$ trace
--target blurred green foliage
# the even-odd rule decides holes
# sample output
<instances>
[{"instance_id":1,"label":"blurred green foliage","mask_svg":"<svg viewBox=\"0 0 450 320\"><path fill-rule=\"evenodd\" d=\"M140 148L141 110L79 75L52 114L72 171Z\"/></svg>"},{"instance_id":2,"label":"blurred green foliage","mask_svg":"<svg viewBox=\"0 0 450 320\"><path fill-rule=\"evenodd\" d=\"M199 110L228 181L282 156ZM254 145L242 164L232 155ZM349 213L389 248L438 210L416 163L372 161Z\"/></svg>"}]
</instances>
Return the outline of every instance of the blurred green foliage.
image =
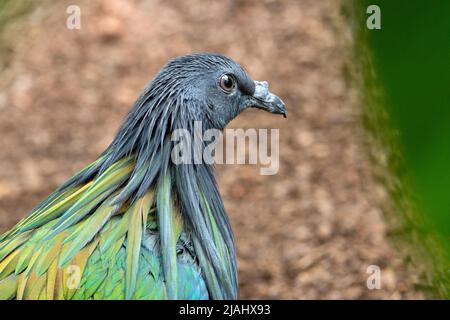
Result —
<instances>
[{"instance_id":1,"label":"blurred green foliage","mask_svg":"<svg viewBox=\"0 0 450 320\"><path fill-rule=\"evenodd\" d=\"M7 30L6 25L21 17L25 14L31 11L38 3L38 1L28 0L0 0L0 55L4 61L4 56L9 53L8 42L5 38L7 35ZM0 65L5 62L0 60Z\"/></svg>"},{"instance_id":2,"label":"blurred green foliage","mask_svg":"<svg viewBox=\"0 0 450 320\"><path fill-rule=\"evenodd\" d=\"M450 298L450 109L450 0L423 1L398 0L353 0L353 22L356 38L356 52L362 63L362 72L364 80L365 123L370 132L380 141L386 155L386 165L391 176L385 182L396 205L396 213L401 216L404 225L405 235L410 243L423 253L419 259L428 260L424 264L432 266L428 283L432 297ZM366 20L371 14L366 12L368 5L377 5L381 12L381 29L369 30L366 26Z\"/></svg>"},{"instance_id":3,"label":"blurred green foliage","mask_svg":"<svg viewBox=\"0 0 450 320\"><path fill-rule=\"evenodd\" d=\"M37 1L27 0L0 0L0 28L2 29L9 22L19 17L28 12L37 4Z\"/></svg>"}]
</instances>

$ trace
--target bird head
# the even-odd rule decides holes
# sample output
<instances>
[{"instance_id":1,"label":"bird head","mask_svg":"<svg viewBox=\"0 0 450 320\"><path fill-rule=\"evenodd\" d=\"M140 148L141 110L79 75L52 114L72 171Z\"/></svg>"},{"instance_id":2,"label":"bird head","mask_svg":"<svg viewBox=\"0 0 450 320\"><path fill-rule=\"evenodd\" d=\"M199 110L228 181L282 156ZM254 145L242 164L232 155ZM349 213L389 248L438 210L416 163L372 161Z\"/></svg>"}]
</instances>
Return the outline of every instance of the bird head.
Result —
<instances>
[{"instance_id":1,"label":"bird head","mask_svg":"<svg viewBox=\"0 0 450 320\"><path fill-rule=\"evenodd\" d=\"M144 89L126 118L113 141L104 153L105 157L101 165L101 172L123 157L133 154L136 161L136 172L145 171L143 178L139 178L125 190L119 199L124 200L134 194L135 198L141 196L150 186L159 174L174 163L170 163L172 149L175 144L171 139L171 133L178 129L182 129L193 137L196 133L195 122L201 122L201 130L217 129L221 130L240 113L249 108L258 108L277 114L287 115L285 105L281 99L269 91L267 82L253 81L240 65L225 56L217 54L204 53L187 55L175 58L168 62L148 85ZM188 166L177 166L178 171L187 170ZM199 151L192 142L192 154ZM202 163L206 170L210 170L209 165ZM138 185L139 191L135 192Z\"/></svg>"},{"instance_id":2,"label":"bird head","mask_svg":"<svg viewBox=\"0 0 450 320\"><path fill-rule=\"evenodd\" d=\"M217 129L222 129L241 112L249 108L258 108L276 114L282 114L285 118L287 114L285 105L281 99L269 91L267 82L253 81L241 66L229 58L218 54L203 53L201 54L194 54L178 57L172 60L163 68L150 85L154 89L160 89L169 92L169 96L179 100L175 104L183 104L178 109L179 115L184 119L207 122L205 126Z\"/></svg>"}]
</instances>

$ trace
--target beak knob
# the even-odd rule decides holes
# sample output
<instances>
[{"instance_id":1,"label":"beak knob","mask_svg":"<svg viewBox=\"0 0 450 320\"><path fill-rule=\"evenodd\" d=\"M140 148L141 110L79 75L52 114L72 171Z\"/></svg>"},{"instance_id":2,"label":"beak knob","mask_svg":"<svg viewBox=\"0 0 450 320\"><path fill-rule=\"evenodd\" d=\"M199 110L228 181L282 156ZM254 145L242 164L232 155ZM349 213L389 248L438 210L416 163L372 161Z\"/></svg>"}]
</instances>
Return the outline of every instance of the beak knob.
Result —
<instances>
[{"instance_id":1,"label":"beak knob","mask_svg":"<svg viewBox=\"0 0 450 320\"><path fill-rule=\"evenodd\" d=\"M256 103L254 107L265 110L272 113L277 114L282 114L286 119L287 113L286 107L283 101L277 96L273 94L269 91L269 86L268 82L264 81L255 81L255 91L253 96L256 101Z\"/></svg>"}]
</instances>

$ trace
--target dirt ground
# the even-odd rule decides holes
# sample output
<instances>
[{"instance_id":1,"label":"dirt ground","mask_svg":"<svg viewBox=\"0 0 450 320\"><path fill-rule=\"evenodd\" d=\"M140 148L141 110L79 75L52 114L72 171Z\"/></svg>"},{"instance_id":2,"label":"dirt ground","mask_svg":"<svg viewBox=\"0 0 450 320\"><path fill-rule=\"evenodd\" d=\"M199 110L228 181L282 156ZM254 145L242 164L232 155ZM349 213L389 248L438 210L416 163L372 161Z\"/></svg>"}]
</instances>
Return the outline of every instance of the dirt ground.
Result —
<instances>
[{"instance_id":1,"label":"dirt ground","mask_svg":"<svg viewBox=\"0 0 450 320\"><path fill-rule=\"evenodd\" d=\"M233 227L237 246L241 298L298 299L390 299L423 298L415 288L416 278L400 254L392 249L386 239L386 228L381 209L387 200L384 190L373 180L360 126L357 93L345 80L344 71L350 62L347 54L351 41L350 31L341 15L340 1L298 1L255 0L201 1L72 1L44 2L30 14L8 27L8 53L0 78L0 231L5 231L69 176L96 158L111 140L122 119L142 88L170 57L195 51L210 51L223 53L240 62L254 79L268 80L272 90L285 100L289 111L287 119L255 110L247 111L230 125L235 128L280 128L280 172L272 176L260 176L258 165L219 166L218 180ZM81 9L81 30L69 30L65 28L68 4L78 4ZM369 291L366 286L368 265L378 265L381 269L382 289Z\"/></svg>"}]
</instances>

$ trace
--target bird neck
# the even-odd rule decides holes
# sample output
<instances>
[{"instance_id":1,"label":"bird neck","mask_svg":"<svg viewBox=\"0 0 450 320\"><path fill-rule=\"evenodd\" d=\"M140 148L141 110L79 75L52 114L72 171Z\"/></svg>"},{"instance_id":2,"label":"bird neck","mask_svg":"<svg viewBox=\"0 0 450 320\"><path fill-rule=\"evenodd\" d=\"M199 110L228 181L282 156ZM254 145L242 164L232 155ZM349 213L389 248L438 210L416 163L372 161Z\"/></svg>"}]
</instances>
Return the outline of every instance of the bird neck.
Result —
<instances>
[{"instance_id":1,"label":"bird neck","mask_svg":"<svg viewBox=\"0 0 450 320\"><path fill-rule=\"evenodd\" d=\"M173 234L168 217L171 213L161 208L165 205L158 203L159 196L166 197L179 208L186 232L190 235L198 261L204 275L211 297L215 299L237 299L237 270L233 235L228 219L215 179L213 166L204 163L198 164L173 164L170 156L172 148L171 141L166 137L161 143L153 144L146 144L155 149L136 148L133 154L135 165L133 172L116 199L116 204L138 201L149 190L156 190L157 199L156 203L160 236L161 240L170 238ZM161 248L163 267L167 279L173 278L168 274L174 274L173 265L168 262L173 260L173 244L161 242ZM105 158L102 167L106 167L117 158L124 155L123 151L112 150L115 152L105 154Z\"/></svg>"},{"instance_id":2,"label":"bird neck","mask_svg":"<svg viewBox=\"0 0 450 320\"><path fill-rule=\"evenodd\" d=\"M205 163L195 164L176 164L170 159L173 146L170 134L176 128L186 128L193 134L192 123L187 121L188 116L182 116L179 101L165 100L161 96L156 98L150 87L138 99L112 143L105 151L92 169L83 176L76 178L80 181L92 179L92 176L101 174L119 160L130 156L134 158L134 169L115 200L115 205L127 202L134 203L144 196L150 190L156 190L156 194L166 197L178 206L187 232L191 237L196 255L206 281L210 295L215 299L237 299L237 273L234 241L228 218L214 178L214 167ZM167 239L170 235L170 222L167 218L168 211L156 201L159 225L160 239ZM173 275L173 255L173 249L161 247L163 264L167 280L169 273ZM182 112L186 112L193 108L184 108ZM172 252L172 256L168 256L168 251Z\"/></svg>"}]
</instances>

